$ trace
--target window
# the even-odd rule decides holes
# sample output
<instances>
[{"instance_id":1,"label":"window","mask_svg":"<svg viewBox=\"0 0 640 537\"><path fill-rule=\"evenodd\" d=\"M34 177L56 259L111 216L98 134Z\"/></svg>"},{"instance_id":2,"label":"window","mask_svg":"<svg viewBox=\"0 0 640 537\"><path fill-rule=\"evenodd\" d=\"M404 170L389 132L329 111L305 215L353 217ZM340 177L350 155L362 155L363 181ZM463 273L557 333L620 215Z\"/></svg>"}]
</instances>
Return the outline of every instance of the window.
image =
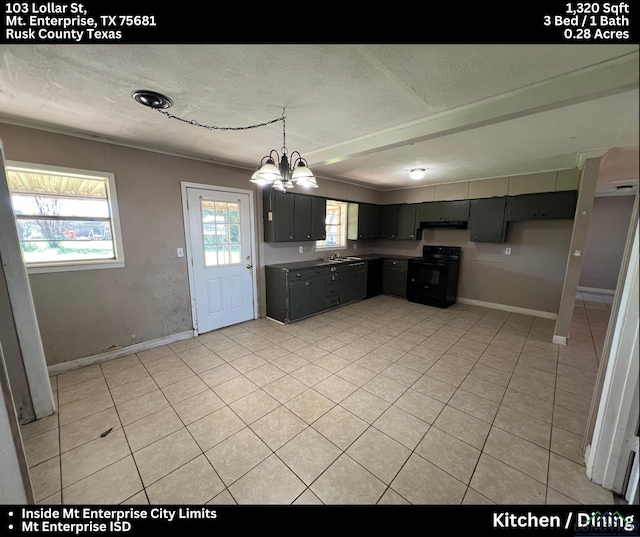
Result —
<instances>
[{"instance_id":1,"label":"window","mask_svg":"<svg viewBox=\"0 0 640 537\"><path fill-rule=\"evenodd\" d=\"M316 241L316 250L329 249L347 249L347 213L348 205L346 202L342 202L331 200L326 200L326 240Z\"/></svg>"},{"instance_id":2,"label":"window","mask_svg":"<svg viewBox=\"0 0 640 537\"><path fill-rule=\"evenodd\" d=\"M201 200L201 214L203 229L203 243L205 264L206 268L242 263L241 254L240 219L240 206L238 202L233 203L224 201Z\"/></svg>"},{"instance_id":3,"label":"window","mask_svg":"<svg viewBox=\"0 0 640 537\"><path fill-rule=\"evenodd\" d=\"M113 174L18 163L7 163L7 177L23 258L30 273L124 267L124 260L115 191L115 183Z\"/></svg>"}]
</instances>

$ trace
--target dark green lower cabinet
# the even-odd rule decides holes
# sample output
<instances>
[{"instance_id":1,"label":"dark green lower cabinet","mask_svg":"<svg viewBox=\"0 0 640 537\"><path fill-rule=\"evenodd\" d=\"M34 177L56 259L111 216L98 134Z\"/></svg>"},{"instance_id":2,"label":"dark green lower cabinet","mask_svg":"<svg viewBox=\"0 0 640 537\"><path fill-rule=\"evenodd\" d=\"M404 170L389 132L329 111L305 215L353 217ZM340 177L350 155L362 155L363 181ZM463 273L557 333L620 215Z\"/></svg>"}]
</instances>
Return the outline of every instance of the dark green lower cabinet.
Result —
<instances>
[{"instance_id":1,"label":"dark green lower cabinet","mask_svg":"<svg viewBox=\"0 0 640 537\"><path fill-rule=\"evenodd\" d=\"M404 297L406 296L407 264L407 260L385 259L383 267L383 293Z\"/></svg>"},{"instance_id":2,"label":"dark green lower cabinet","mask_svg":"<svg viewBox=\"0 0 640 537\"><path fill-rule=\"evenodd\" d=\"M299 269L291 270L283 266L265 266L267 316L284 323L295 321L340 305L366 298L367 281L366 262L337 265L303 267Z\"/></svg>"},{"instance_id":3,"label":"dark green lower cabinet","mask_svg":"<svg viewBox=\"0 0 640 537\"><path fill-rule=\"evenodd\" d=\"M289 319L292 320L301 318L311 314L310 299L308 280L291 281L289 285Z\"/></svg>"},{"instance_id":4,"label":"dark green lower cabinet","mask_svg":"<svg viewBox=\"0 0 640 537\"><path fill-rule=\"evenodd\" d=\"M321 311L325 310L325 275L322 276L312 277L289 282L289 311L288 320L297 320Z\"/></svg>"},{"instance_id":5,"label":"dark green lower cabinet","mask_svg":"<svg viewBox=\"0 0 640 537\"><path fill-rule=\"evenodd\" d=\"M367 277L366 264L363 262L352 265L344 265L340 267L340 304L345 304L364 299L367 292Z\"/></svg>"},{"instance_id":6,"label":"dark green lower cabinet","mask_svg":"<svg viewBox=\"0 0 640 537\"><path fill-rule=\"evenodd\" d=\"M284 265L265 266L267 316L284 323L295 321L337 306L347 304L366 299L368 294L368 272L369 260L344 262L327 266L303 266L299 269L291 269ZM407 268L408 264L406 259L387 258L382 261L382 293L406 297ZM379 280L374 273L373 280Z\"/></svg>"},{"instance_id":7,"label":"dark green lower cabinet","mask_svg":"<svg viewBox=\"0 0 640 537\"><path fill-rule=\"evenodd\" d=\"M325 309L325 276L324 275L308 279L309 287L309 292L310 314L317 313Z\"/></svg>"},{"instance_id":8,"label":"dark green lower cabinet","mask_svg":"<svg viewBox=\"0 0 640 537\"><path fill-rule=\"evenodd\" d=\"M325 270L311 269L307 271L297 271L290 275L289 280L289 320L300 319L321 311L325 308Z\"/></svg>"}]
</instances>

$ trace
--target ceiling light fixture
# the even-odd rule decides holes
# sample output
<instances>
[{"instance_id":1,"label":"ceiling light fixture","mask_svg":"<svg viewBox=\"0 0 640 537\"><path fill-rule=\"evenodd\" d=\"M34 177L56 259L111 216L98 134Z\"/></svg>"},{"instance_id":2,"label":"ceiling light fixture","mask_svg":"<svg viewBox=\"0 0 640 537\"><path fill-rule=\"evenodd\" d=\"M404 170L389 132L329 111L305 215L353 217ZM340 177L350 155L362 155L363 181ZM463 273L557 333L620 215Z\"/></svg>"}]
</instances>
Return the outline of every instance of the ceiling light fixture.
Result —
<instances>
[{"instance_id":1,"label":"ceiling light fixture","mask_svg":"<svg viewBox=\"0 0 640 537\"><path fill-rule=\"evenodd\" d=\"M422 168L413 168L415 169L411 169L409 174L411 179L415 180L419 180L425 177L426 173L426 169Z\"/></svg>"},{"instance_id":2,"label":"ceiling light fixture","mask_svg":"<svg viewBox=\"0 0 640 537\"><path fill-rule=\"evenodd\" d=\"M169 113L165 110L174 104L171 99L157 92L149 90L134 90L130 94L136 102L153 109L172 119L178 120L191 125L205 128L209 130L246 130L269 125L281 120L283 124L283 146L281 150L281 155L275 150L271 150L270 154L264 157L259 168L252 176L250 182L262 186L270 184L272 188L285 192L296 185L308 188L318 188L316 179L307 164L306 160L302 158L299 152L295 151L289 157L286 145L286 135L284 111L281 117L264 123L242 127L222 127L202 124L194 120L188 120Z\"/></svg>"},{"instance_id":3,"label":"ceiling light fixture","mask_svg":"<svg viewBox=\"0 0 640 537\"><path fill-rule=\"evenodd\" d=\"M318 188L316 180L305 159L303 159L298 151L293 151L290 158L286 146L286 131L285 118L283 115L283 146L281 150L281 155L275 150L271 150L269 154L261 159L260 167L255 171L250 180L251 182L260 186L270 185L273 189L285 192L295 186L300 186L308 188Z\"/></svg>"},{"instance_id":4,"label":"ceiling light fixture","mask_svg":"<svg viewBox=\"0 0 640 537\"><path fill-rule=\"evenodd\" d=\"M165 109L170 107L174 104L171 99L159 93L148 90L134 90L130 95L139 103L154 109Z\"/></svg>"}]
</instances>

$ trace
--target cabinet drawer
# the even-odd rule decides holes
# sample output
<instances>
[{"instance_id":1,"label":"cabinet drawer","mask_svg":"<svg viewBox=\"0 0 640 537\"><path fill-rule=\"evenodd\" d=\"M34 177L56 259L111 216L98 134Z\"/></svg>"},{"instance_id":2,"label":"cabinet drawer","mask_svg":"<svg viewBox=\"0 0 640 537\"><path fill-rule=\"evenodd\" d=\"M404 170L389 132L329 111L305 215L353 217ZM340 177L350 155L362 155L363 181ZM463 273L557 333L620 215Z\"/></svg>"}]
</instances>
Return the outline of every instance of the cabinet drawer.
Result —
<instances>
[{"instance_id":1,"label":"cabinet drawer","mask_svg":"<svg viewBox=\"0 0 640 537\"><path fill-rule=\"evenodd\" d=\"M328 308L338 306L340 303L339 296L337 295L333 295L335 296L327 297L325 300L325 307Z\"/></svg>"},{"instance_id":2,"label":"cabinet drawer","mask_svg":"<svg viewBox=\"0 0 640 537\"><path fill-rule=\"evenodd\" d=\"M328 297L335 296L339 295L340 287L339 288L339 283L336 282L325 286L325 296Z\"/></svg>"},{"instance_id":3,"label":"cabinet drawer","mask_svg":"<svg viewBox=\"0 0 640 537\"><path fill-rule=\"evenodd\" d=\"M406 268L407 266L407 260L388 259L384 259L384 266L392 266L400 268Z\"/></svg>"},{"instance_id":4,"label":"cabinet drawer","mask_svg":"<svg viewBox=\"0 0 640 537\"><path fill-rule=\"evenodd\" d=\"M327 276L326 275L325 281L326 285L337 284L339 283L339 275L337 274L331 274Z\"/></svg>"},{"instance_id":5,"label":"cabinet drawer","mask_svg":"<svg viewBox=\"0 0 640 537\"><path fill-rule=\"evenodd\" d=\"M302 269L300 270L294 270L290 271L288 277L289 281L296 280L305 279L309 277L309 269Z\"/></svg>"},{"instance_id":6,"label":"cabinet drawer","mask_svg":"<svg viewBox=\"0 0 640 537\"><path fill-rule=\"evenodd\" d=\"M311 268L313 269L309 269L309 275L310 277L314 277L321 276L326 274L326 269L324 268Z\"/></svg>"}]
</instances>

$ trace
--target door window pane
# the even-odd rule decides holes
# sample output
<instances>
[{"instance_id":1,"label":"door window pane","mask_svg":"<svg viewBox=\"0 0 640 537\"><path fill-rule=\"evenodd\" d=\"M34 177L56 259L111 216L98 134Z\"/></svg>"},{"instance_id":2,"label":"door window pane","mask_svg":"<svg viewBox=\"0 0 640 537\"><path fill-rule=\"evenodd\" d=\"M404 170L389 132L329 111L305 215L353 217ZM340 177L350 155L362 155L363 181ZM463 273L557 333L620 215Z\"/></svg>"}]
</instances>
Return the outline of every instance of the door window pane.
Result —
<instances>
[{"instance_id":1,"label":"door window pane","mask_svg":"<svg viewBox=\"0 0 640 537\"><path fill-rule=\"evenodd\" d=\"M212 267L238 264L242 262L241 256L240 211L239 203L209 200L201 199L201 214L203 233L204 263L206 267Z\"/></svg>"}]
</instances>

